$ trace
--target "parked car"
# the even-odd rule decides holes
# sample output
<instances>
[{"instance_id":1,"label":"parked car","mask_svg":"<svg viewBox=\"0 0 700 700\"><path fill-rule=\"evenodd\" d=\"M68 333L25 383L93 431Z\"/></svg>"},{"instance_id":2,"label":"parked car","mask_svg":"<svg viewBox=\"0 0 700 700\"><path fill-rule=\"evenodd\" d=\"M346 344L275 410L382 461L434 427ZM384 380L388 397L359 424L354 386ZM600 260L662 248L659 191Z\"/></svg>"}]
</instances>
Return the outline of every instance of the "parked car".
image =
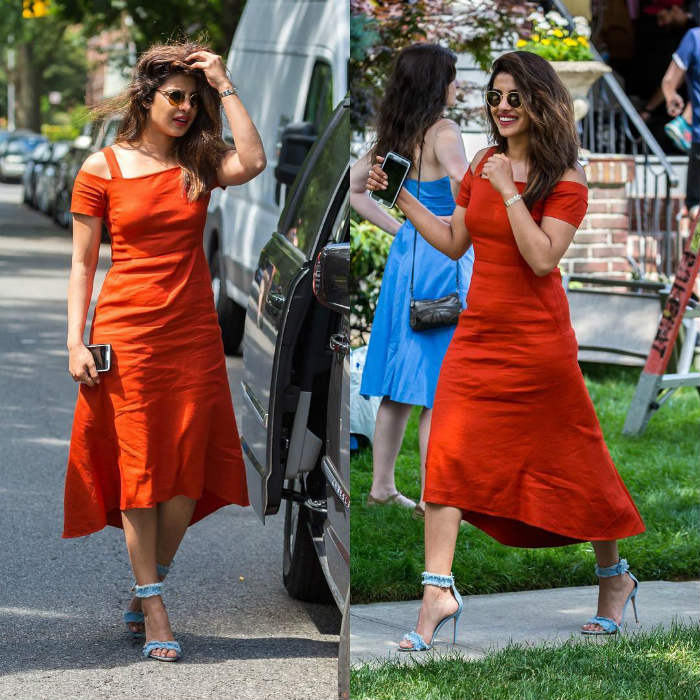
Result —
<instances>
[{"instance_id":1,"label":"parked car","mask_svg":"<svg viewBox=\"0 0 700 700\"><path fill-rule=\"evenodd\" d=\"M261 250L248 298L244 337L242 386L244 399L240 414L240 427L251 505L263 522L278 513L284 501L283 580L289 594L304 601L335 602L343 611L349 596L349 340L349 101L344 99L309 152L309 144L291 129L283 135L279 166L297 175L275 231Z\"/></svg>"},{"instance_id":2,"label":"parked car","mask_svg":"<svg viewBox=\"0 0 700 700\"><path fill-rule=\"evenodd\" d=\"M68 152L71 146L71 142L67 141L58 141L52 143L46 160L38 171L36 176L35 199L37 208L42 212L50 216L54 214L58 192L59 164Z\"/></svg>"},{"instance_id":3,"label":"parked car","mask_svg":"<svg viewBox=\"0 0 700 700\"><path fill-rule=\"evenodd\" d=\"M78 137L71 145L66 154L57 162L56 181L56 195L53 216L54 220L61 226L70 229L72 224L72 216L70 212L70 206L74 181L83 162L90 153L89 148L84 148L84 138L81 142L82 137Z\"/></svg>"},{"instance_id":4,"label":"parked car","mask_svg":"<svg viewBox=\"0 0 700 700\"><path fill-rule=\"evenodd\" d=\"M240 187L214 190L209 205L204 237L205 251L209 260L218 315L226 352L232 354L238 350L244 331L247 300L260 252L276 224L293 178L282 172L276 178L281 134L288 125L296 123L300 132L311 144L347 91L347 64L349 57L349 17L347 3L342 0L257 0L246 4L229 51L227 67L261 136L268 161L268 168L252 181ZM273 80L276 88L262 93L260 87L265 80Z\"/></svg>"},{"instance_id":5,"label":"parked car","mask_svg":"<svg viewBox=\"0 0 700 700\"><path fill-rule=\"evenodd\" d=\"M0 181L21 181L24 172L31 153L38 143L47 141L43 136L28 133L24 133L19 135L13 135L0 144Z\"/></svg>"},{"instance_id":6,"label":"parked car","mask_svg":"<svg viewBox=\"0 0 700 700\"><path fill-rule=\"evenodd\" d=\"M25 169L22 176L23 192L23 202L33 207L35 206L36 181L39 170L42 168L50 153L51 145L48 141L41 141L33 149L27 161Z\"/></svg>"},{"instance_id":7,"label":"parked car","mask_svg":"<svg viewBox=\"0 0 700 700\"><path fill-rule=\"evenodd\" d=\"M55 181L56 192L53 215L58 224L70 229L72 224L72 216L70 212L70 205L74 181L85 159L91 154L114 142L121 122L121 117L114 115L107 118L99 123L88 123L81 134L73 142L67 152L58 162ZM105 227L103 234L103 240L108 240Z\"/></svg>"}]
</instances>

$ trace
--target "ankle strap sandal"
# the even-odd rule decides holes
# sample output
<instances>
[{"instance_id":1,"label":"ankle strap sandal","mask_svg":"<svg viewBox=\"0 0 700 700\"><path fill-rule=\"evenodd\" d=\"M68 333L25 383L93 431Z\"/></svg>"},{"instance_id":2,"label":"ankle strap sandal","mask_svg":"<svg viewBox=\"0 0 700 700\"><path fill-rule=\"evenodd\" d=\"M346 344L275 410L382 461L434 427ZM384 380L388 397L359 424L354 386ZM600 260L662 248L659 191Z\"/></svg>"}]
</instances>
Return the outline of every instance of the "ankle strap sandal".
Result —
<instances>
[{"instance_id":1,"label":"ankle strap sandal","mask_svg":"<svg viewBox=\"0 0 700 700\"><path fill-rule=\"evenodd\" d=\"M128 632L132 638L136 639L145 638L145 632L141 630L137 631L132 630L130 626L132 624L144 624L145 621L143 613L140 611L125 610L123 614L123 620ZM165 579L172 566L172 561L170 565L164 565L157 562L157 574L160 579Z\"/></svg>"},{"instance_id":2,"label":"ankle strap sandal","mask_svg":"<svg viewBox=\"0 0 700 700\"><path fill-rule=\"evenodd\" d=\"M621 631L622 626L627 607L631 600L633 608L636 623L639 623L637 608L637 598L639 583L637 579L629 570L629 566L626 559L620 559L617 564L607 567L601 567L596 564L595 569L596 576L599 578L606 578L626 574L631 578L634 583L634 587L626 599L623 609L620 625L611 618L597 615L589 619L585 624L596 624L602 629L596 630L590 630L582 629L580 633L591 635L611 635Z\"/></svg>"},{"instance_id":3,"label":"ankle strap sandal","mask_svg":"<svg viewBox=\"0 0 700 700\"><path fill-rule=\"evenodd\" d=\"M179 660L183 654L181 647L177 641L163 641L153 640L144 644L142 652L144 657L165 662L171 662ZM156 596L162 596L163 584L161 581L156 583L146 584L142 586L136 585L133 587L134 595L139 598L146 598ZM152 652L159 649L172 650L176 652L176 656L167 656L153 655Z\"/></svg>"},{"instance_id":4,"label":"ankle strap sandal","mask_svg":"<svg viewBox=\"0 0 700 700\"><path fill-rule=\"evenodd\" d=\"M440 630L449 620L454 620L453 637L452 643L456 644L456 632L457 624L463 610L463 600L456 588L453 574L445 575L436 574L425 571L422 574L422 586L430 585L442 588L449 588L458 604L457 610L453 613L441 619L436 626L433 632L430 642L427 644L423 637L414 630L406 634L402 640L410 641L412 646L408 647L403 647L399 646L399 651L408 652L426 651L431 649Z\"/></svg>"}]
</instances>

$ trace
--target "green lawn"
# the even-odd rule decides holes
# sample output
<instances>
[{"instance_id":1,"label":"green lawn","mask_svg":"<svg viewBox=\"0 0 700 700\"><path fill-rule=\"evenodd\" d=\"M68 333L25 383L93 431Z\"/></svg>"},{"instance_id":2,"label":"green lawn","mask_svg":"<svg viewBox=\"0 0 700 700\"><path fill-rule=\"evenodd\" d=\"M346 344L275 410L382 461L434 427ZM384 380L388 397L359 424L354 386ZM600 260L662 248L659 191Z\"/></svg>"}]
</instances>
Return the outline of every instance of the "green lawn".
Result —
<instances>
[{"instance_id":1,"label":"green lawn","mask_svg":"<svg viewBox=\"0 0 700 700\"><path fill-rule=\"evenodd\" d=\"M586 367L587 383L612 456L647 525L645 533L621 543L621 553L641 580L685 580L699 577L700 564L700 401L696 389L680 389L652 419L641 437L622 436L623 421L636 385L638 369ZM396 506L366 508L365 502L371 483L372 458L370 448L352 456L351 467L352 515L351 540L352 603L413 599L421 597L420 573L423 569L423 524L410 518L410 511ZM474 594L595 584L593 551L589 544L546 549L521 549L504 547L469 524L461 527L453 570L461 593ZM397 486L403 493L417 499L420 491L416 409L413 413L396 467Z\"/></svg>"},{"instance_id":2,"label":"green lawn","mask_svg":"<svg viewBox=\"0 0 700 700\"><path fill-rule=\"evenodd\" d=\"M513 645L477 661L466 661L455 654L416 662L384 661L352 668L350 696L355 700L363 698L374 700L388 699L485 700L593 700L696 700L700 695L700 631L698 627L673 626L670 630L616 637L601 643L595 640L572 641L556 647L550 645L533 647Z\"/></svg>"}]
</instances>

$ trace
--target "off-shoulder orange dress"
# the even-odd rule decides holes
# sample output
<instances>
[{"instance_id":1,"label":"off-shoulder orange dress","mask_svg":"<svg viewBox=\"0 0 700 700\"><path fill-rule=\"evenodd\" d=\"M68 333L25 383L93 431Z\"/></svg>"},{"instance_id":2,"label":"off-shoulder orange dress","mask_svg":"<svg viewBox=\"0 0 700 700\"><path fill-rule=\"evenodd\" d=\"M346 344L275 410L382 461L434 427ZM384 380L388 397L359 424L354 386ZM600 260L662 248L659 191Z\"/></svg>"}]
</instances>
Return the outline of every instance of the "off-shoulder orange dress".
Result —
<instances>
[{"instance_id":1,"label":"off-shoulder orange dress","mask_svg":"<svg viewBox=\"0 0 700 700\"><path fill-rule=\"evenodd\" d=\"M96 304L89 342L112 344L112 370L100 375L100 384L92 388L81 384L75 410L65 486L64 538L90 534L108 525L121 527L121 510L149 507L181 494L197 501L191 523L228 504L248 505L245 471L227 377L224 353L202 241L209 193L193 203L186 201L180 167L133 178L123 178L111 147L103 151L110 169L111 180L80 171L74 184L71 212L103 217L111 235L112 261Z\"/></svg>"},{"instance_id":2,"label":"off-shoulder orange dress","mask_svg":"<svg viewBox=\"0 0 700 700\"><path fill-rule=\"evenodd\" d=\"M475 248L475 262L467 301L442 364L435 397L427 457L425 501L462 508L463 518L504 544L521 547L557 546L592 540L615 540L644 532L644 523L609 455L577 361L577 343L570 321L568 305L558 268L542 278L535 275L518 250L502 198L487 180L479 175L492 150L483 157L473 175L470 167L462 183L456 205L466 208L465 220ZM530 213L538 224L547 215L579 227L587 208L587 187L576 182L560 181L545 200L536 202ZM521 193L526 184L516 184Z\"/></svg>"}]
</instances>

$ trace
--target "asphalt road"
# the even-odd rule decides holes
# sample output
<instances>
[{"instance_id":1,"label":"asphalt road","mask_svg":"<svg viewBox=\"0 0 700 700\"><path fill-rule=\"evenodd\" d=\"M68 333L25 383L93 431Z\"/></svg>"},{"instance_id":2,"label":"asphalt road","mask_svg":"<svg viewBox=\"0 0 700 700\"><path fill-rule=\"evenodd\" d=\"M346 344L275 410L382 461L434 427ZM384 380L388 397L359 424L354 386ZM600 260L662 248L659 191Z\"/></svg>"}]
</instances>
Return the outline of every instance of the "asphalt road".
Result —
<instances>
[{"instance_id":1,"label":"asphalt road","mask_svg":"<svg viewBox=\"0 0 700 700\"><path fill-rule=\"evenodd\" d=\"M186 654L180 663L170 664L141 659L139 643L130 641L120 620L132 582L122 531L111 527L83 539L61 540L63 485L76 388L66 370L65 331L65 296L71 249L69 234L41 215L21 205L21 187L2 184L0 194L0 698L232 698L337 698L337 659L340 616L335 607L304 604L289 598L282 584L282 514L262 525L252 510L234 506L222 509L190 528L167 580L165 597L174 631ZM241 358L228 358L229 381L234 393L234 406L240 406L239 381ZM95 297L109 261L109 246L103 246Z\"/></svg>"}]
</instances>

